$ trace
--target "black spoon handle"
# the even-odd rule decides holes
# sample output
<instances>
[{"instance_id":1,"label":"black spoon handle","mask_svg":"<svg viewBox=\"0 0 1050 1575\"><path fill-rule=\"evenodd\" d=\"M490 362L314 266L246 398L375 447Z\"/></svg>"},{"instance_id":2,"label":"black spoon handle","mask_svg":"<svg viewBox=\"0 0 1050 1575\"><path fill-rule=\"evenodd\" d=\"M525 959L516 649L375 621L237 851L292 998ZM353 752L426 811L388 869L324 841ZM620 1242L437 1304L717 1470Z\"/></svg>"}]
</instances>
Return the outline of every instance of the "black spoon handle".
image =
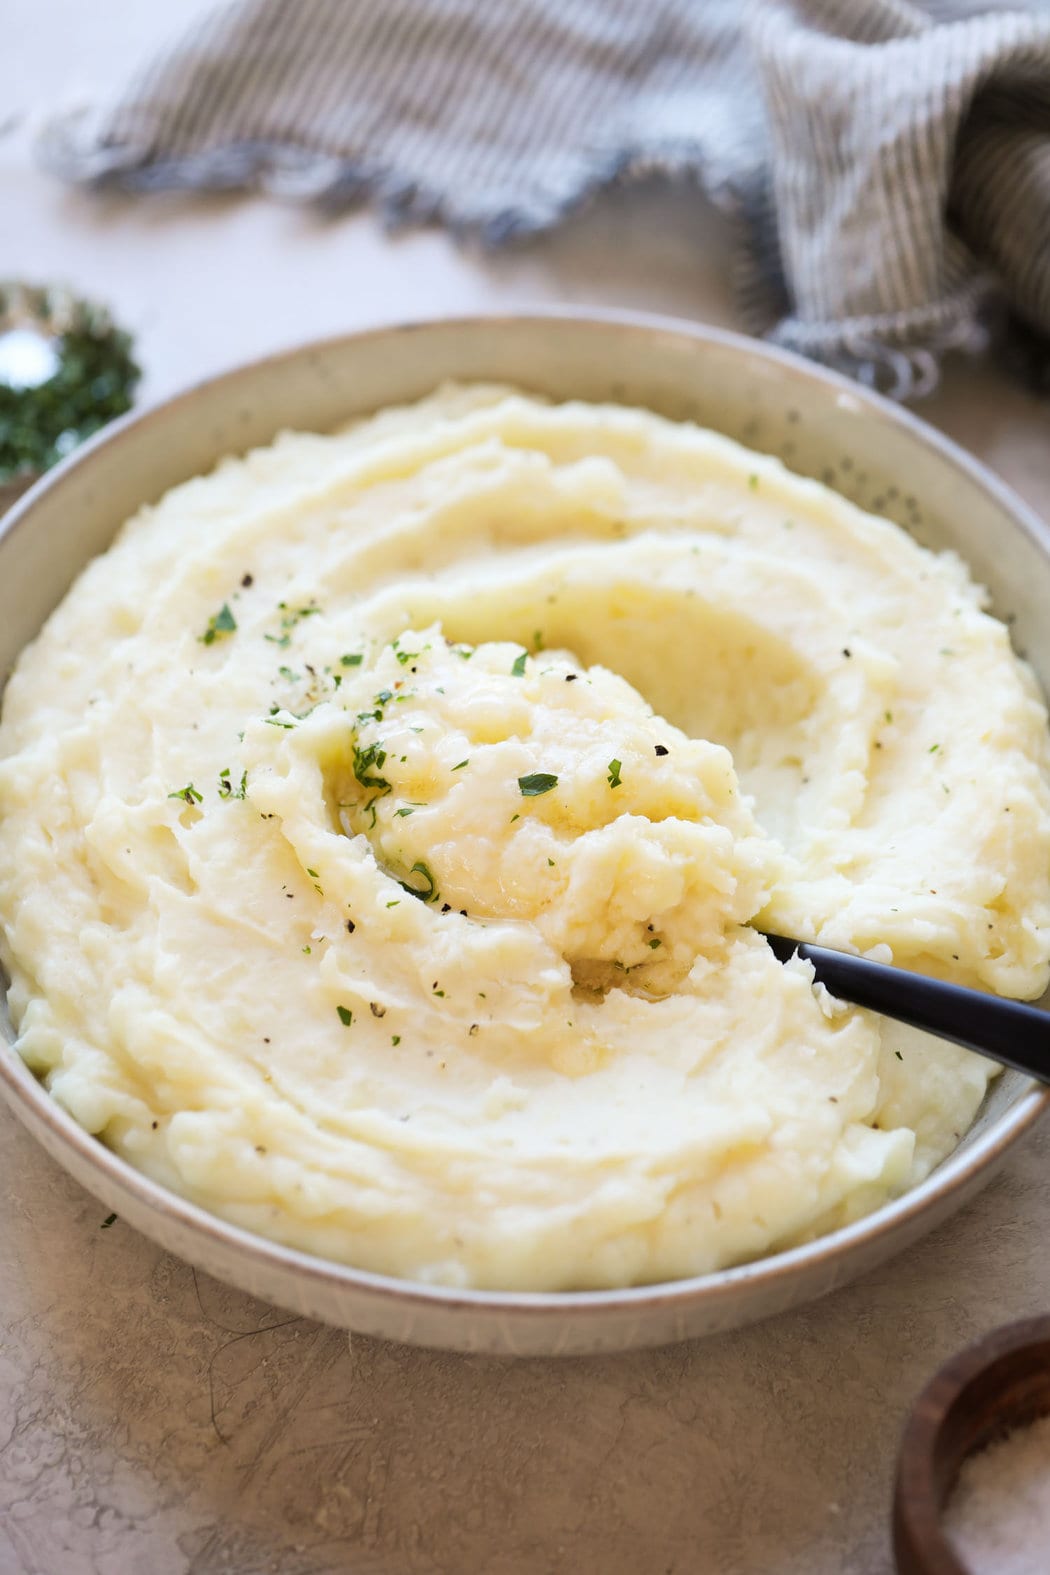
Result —
<instances>
[{"instance_id":1,"label":"black spoon handle","mask_svg":"<svg viewBox=\"0 0 1050 1575\"><path fill-rule=\"evenodd\" d=\"M795 953L813 964L816 979L837 997L962 1045L1044 1082L1050 1083L1050 1011L988 994L831 949L766 933L766 938L778 959L784 963Z\"/></svg>"}]
</instances>

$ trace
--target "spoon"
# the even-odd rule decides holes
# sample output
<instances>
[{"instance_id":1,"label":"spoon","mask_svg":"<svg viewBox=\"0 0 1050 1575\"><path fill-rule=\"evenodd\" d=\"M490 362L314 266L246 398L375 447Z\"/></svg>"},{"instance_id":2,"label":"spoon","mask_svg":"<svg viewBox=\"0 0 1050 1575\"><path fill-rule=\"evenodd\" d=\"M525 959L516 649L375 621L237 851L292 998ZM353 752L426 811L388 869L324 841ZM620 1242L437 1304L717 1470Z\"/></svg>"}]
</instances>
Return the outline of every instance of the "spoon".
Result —
<instances>
[{"instance_id":1,"label":"spoon","mask_svg":"<svg viewBox=\"0 0 1050 1575\"><path fill-rule=\"evenodd\" d=\"M812 964L817 979L835 996L960 1045L1050 1084L1050 1011L828 948L763 932L777 958L784 963L795 954Z\"/></svg>"}]
</instances>

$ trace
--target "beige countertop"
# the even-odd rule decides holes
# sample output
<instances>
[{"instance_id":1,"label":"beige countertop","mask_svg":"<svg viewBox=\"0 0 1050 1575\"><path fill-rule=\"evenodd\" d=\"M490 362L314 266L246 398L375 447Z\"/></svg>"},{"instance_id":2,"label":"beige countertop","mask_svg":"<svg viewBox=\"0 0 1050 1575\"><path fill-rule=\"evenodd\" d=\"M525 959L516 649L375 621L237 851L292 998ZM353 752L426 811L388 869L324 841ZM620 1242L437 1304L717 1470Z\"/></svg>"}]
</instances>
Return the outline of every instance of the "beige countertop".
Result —
<instances>
[{"instance_id":1,"label":"beige countertop","mask_svg":"<svg viewBox=\"0 0 1050 1575\"><path fill-rule=\"evenodd\" d=\"M1050 1126L1030 1137L978 1202L932 1236L858 1284L802 1311L730 1336L616 1358L511 1363L411 1351L300 1321L198 1275L120 1223L101 1231L104 1209L63 1175L5 1110L0 1117L0 1575L288 1575L572 1572L576 1575L876 1575L890 1569L888 1515L895 1448L907 1407L933 1367L994 1324L1050 1307ZM334 220L259 200L162 198L138 202L66 191L31 167L31 124L49 110L98 97L203 0L148 6L141 0L6 0L5 30L17 43L0 58L0 254L5 273L60 280L107 299L136 334L152 399L210 372L304 338L422 314L572 302L638 307L731 324L718 225L692 191L617 196L599 202L556 237L498 258L457 250L438 232L387 237L368 214ZM995 467L1044 512L1050 511L1048 411L989 369L958 364L923 413Z\"/></svg>"}]
</instances>

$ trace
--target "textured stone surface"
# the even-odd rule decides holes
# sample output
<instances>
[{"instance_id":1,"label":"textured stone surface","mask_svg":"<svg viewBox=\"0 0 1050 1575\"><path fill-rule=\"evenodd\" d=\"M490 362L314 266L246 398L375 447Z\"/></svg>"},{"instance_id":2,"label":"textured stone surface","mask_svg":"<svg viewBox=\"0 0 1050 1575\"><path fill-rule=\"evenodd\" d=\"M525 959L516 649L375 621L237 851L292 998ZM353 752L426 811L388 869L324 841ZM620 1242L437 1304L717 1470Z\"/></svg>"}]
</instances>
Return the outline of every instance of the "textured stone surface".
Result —
<instances>
[{"instance_id":1,"label":"textured stone surface","mask_svg":"<svg viewBox=\"0 0 1050 1575\"><path fill-rule=\"evenodd\" d=\"M419 1353L301 1322L195 1274L120 1223L100 1230L105 1211L63 1175L5 1111L0 1114L0 1575L336 1575L529 1575L550 1570L593 1575L878 1575L889 1570L888 1509L896 1442L909 1404L935 1365L995 1323L1045 1310L1050 1297L1050 1126L1030 1139L979 1201L937 1234L857 1285L803 1311L731 1336L607 1360L507 1362ZM122 77L140 49L204 0L150 7L110 0L8 0L4 18L20 45L0 58L0 230L5 270L38 278L60 277L109 298L139 335L150 397L282 343L408 315L569 300L628 305L729 322L727 295L707 214L688 195L608 199L551 242L498 261L457 253L437 234L386 239L366 216L333 223L270 203L166 200L144 205L63 192L30 169L26 117ZM1050 460L1045 410L986 370L956 368L926 413L993 463L1033 501L1050 509Z\"/></svg>"},{"instance_id":2,"label":"textured stone surface","mask_svg":"<svg viewBox=\"0 0 1050 1575\"><path fill-rule=\"evenodd\" d=\"M716 1572L720 1575L870 1575L889 1569L888 1504L897 1437L911 1398L937 1363L982 1330L1045 1306L1050 1278L1038 1240L1046 1220L1050 1127L1032 1140L970 1210L890 1266L811 1308L730 1336L602 1360L510 1362L422 1353L301 1322L194 1273L119 1222L103 1231L103 1209L66 1178L6 1115L0 1122L5 1213L0 1245L0 1570L5 1575L213 1575L432 1572Z\"/></svg>"}]
</instances>

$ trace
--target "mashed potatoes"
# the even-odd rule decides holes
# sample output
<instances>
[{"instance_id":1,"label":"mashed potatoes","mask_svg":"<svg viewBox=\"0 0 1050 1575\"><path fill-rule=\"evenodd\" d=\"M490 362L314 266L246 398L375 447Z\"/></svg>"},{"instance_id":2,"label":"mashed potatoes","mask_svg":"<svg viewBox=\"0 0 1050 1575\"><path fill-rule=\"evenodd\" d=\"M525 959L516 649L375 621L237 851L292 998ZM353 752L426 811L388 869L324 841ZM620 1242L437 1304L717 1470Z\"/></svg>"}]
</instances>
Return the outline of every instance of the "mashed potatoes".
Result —
<instances>
[{"instance_id":1,"label":"mashed potatoes","mask_svg":"<svg viewBox=\"0 0 1050 1575\"><path fill-rule=\"evenodd\" d=\"M978 1058L830 1000L801 961L781 966L750 921L1021 998L1041 994L1050 972L1050 755L1044 706L961 563L719 436L629 409L546 405L498 388L452 389L329 437L290 434L145 508L82 576L10 679L0 731L0 920L20 1052L77 1120L148 1174L239 1225L356 1266L448 1284L537 1289L619 1285L700 1273L830 1229L912 1185L952 1148L975 1114L992 1068Z\"/></svg>"}]
</instances>

